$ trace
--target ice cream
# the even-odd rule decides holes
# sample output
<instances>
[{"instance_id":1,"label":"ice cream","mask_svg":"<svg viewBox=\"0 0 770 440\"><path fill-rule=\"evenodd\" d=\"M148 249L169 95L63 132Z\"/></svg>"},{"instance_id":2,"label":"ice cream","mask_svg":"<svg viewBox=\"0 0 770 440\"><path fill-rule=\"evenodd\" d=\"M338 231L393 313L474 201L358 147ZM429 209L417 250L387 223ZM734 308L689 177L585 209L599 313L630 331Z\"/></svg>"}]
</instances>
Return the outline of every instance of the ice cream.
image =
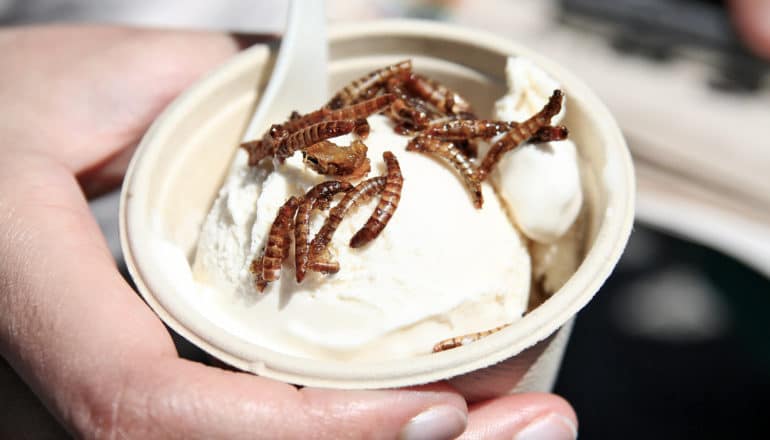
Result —
<instances>
[{"instance_id":1,"label":"ice cream","mask_svg":"<svg viewBox=\"0 0 770 440\"><path fill-rule=\"evenodd\" d=\"M459 335L485 330L518 320L526 310L532 274L528 244L515 225L530 237L555 241L573 222L579 208L579 181L564 180L564 190L544 189L538 195L547 199L544 204L522 195L516 186L543 176L526 172L530 167L560 173L577 168L574 145L555 154L525 152L519 159L504 158L505 170L492 176L501 193L497 194L489 183L483 183L484 209L475 209L461 180L450 167L435 158L404 150L410 138L394 133L392 122L382 115L369 116L371 132L366 141L374 175L383 174L382 153L387 150L396 153L404 178L400 206L389 224L375 241L359 250L348 247L348 240L370 215L376 201L364 204L343 220L330 246L334 258L342 268L336 275L311 274L300 284L296 283L292 264L284 264L280 279L270 284L262 295L256 292L249 265L262 249L278 208L292 195L300 195L326 178L308 168L298 153L281 164L275 161L250 168L245 152L239 151L230 173L202 229L192 272L209 308L209 318L238 337L276 351L307 358L347 360L378 360L404 358L428 353L436 342ZM532 82L524 85L514 82L511 96L519 94L518 102L542 106L533 90ZM531 114L514 99L512 109L522 112L507 119L526 119ZM331 140L343 146L352 143L351 135ZM313 234L321 226L321 215L310 224ZM544 146L524 146L539 149Z\"/></svg>"},{"instance_id":2,"label":"ice cream","mask_svg":"<svg viewBox=\"0 0 770 440\"><path fill-rule=\"evenodd\" d=\"M301 194L325 178L308 169L298 153L270 173L270 166L249 169L244 152L240 152L231 173L203 227L193 270L198 283L220 299L218 306L232 310L225 326L254 342L277 351L305 357L344 359L389 359L424 354L439 340L507 323L521 317L527 303L531 269L525 243L510 222L488 183L483 187L486 202L483 210L474 209L462 183L447 165L425 155L403 151L409 138L395 134L388 119L378 115L370 117L371 132L366 141L374 175L383 173L382 152L389 149L397 155L405 180L397 213L379 237L363 249L350 249L348 240L370 215L374 202L364 205L343 221L330 247L342 270L331 277L313 273L298 286L291 265L285 264L280 280L269 285L263 294L256 294L248 265L261 248L277 209L291 194ZM351 142L347 136L333 140L344 146ZM312 229L317 230L320 224L318 215Z\"/></svg>"},{"instance_id":3,"label":"ice cream","mask_svg":"<svg viewBox=\"0 0 770 440\"><path fill-rule=\"evenodd\" d=\"M537 144L527 142L502 158L492 176L500 195L504 199L522 232L529 238L541 243L551 243L563 236L574 222L582 205L582 195L576 145L570 140ZM552 91L561 86L545 72L530 61L523 58L509 58L506 67L506 76L509 92L495 103L495 118L508 121L522 121L534 114L546 103ZM562 119L566 110L567 103L551 122L558 124Z\"/></svg>"},{"instance_id":4,"label":"ice cream","mask_svg":"<svg viewBox=\"0 0 770 440\"><path fill-rule=\"evenodd\" d=\"M502 158L491 178L521 231L533 241L530 247L533 264L533 277L547 294L557 291L577 269L582 252L582 228L577 219L583 203L583 197L576 143L568 139L562 141L537 144L526 143ZM506 65L506 76L509 92L497 101L495 107L495 118L505 120L524 120L542 107L553 89L560 88L560 84L532 62L523 58L509 58ZM560 114L554 116L553 123L560 123L569 105L565 103Z\"/></svg>"}]
</instances>

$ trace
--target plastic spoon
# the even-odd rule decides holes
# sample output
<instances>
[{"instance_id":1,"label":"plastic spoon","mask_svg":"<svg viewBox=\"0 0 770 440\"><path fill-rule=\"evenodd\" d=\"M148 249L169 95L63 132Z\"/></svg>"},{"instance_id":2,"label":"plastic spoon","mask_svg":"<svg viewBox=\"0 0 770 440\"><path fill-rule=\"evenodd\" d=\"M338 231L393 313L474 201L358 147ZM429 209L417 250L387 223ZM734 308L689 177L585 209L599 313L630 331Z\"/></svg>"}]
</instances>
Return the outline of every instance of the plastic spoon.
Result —
<instances>
[{"instance_id":1,"label":"plastic spoon","mask_svg":"<svg viewBox=\"0 0 770 440\"><path fill-rule=\"evenodd\" d=\"M282 39L275 65L268 84L258 102L257 107L244 136L244 141L260 138L267 127L272 123L286 119L293 110L303 111L317 108L324 104L327 97L328 85L327 71L328 47L325 24L324 0L292 0L288 10L286 30Z\"/></svg>"}]
</instances>

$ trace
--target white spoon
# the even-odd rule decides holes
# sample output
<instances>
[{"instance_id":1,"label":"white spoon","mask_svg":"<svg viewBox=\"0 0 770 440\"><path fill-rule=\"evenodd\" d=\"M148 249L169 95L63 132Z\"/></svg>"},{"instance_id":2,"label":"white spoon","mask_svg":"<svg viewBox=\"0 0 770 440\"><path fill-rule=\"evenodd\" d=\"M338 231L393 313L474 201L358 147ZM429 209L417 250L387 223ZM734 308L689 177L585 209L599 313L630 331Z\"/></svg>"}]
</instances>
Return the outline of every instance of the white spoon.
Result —
<instances>
[{"instance_id":1,"label":"white spoon","mask_svg":"<svg viewBox=\"0 0 770 440\"><path fill-rule=\"evenodd\" d=\"M286 29L280 44L280 48L270 80L258 102L256 110L245 133L244 140L259 139L270 124L279 123L286 119L293 110L305 112L322 106L327 98L328 85L327 70L328 46L325 25L324 0L292 0L289 7Z\"/></svg>"}]
</instances>

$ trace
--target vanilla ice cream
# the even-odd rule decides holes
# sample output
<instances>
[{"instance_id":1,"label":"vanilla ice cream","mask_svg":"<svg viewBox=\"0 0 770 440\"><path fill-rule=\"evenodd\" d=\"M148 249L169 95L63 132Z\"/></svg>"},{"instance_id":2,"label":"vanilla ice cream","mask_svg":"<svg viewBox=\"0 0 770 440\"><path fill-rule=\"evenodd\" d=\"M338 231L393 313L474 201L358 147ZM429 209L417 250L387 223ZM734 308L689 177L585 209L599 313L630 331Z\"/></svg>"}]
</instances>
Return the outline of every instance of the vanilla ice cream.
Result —
<instances>
[{"instance_id":1,"label":"vanilla ice cream","mask_svg":"<svg viewBox=\"0 0 770 440\"><path fill-rule=\"evenodd\" d=\"M551 243L563 236L574 222L582 206L582 194L576 146L570 139L538 144L528 143L503 156L492 176L500 195L509 207L518 227L527 237L540 243ZM559 84L545 72L530 61L523 58L509 58L506 67L506 75L509 92L495 103L495 115L497 119L509 121L524 121L539 111L547 101L553 90L560 88ZM562 120L568 103L564 103L560 113L553 118L552 123L557 124Z\"/></svg>"},{"instance_id":2,"label":"vanilla ice cream","mask_svg":"<svg viewBox=\"0 0 770 440\"><path fill-rule=\"evenodd\" d=\"M576 144L568 139L561 141L536 144L526 143L502 157L491 177L501 197L522 233L533 241L530 247L533 266L533 277L546 294L556 292L576 270L580 263L582 254L582 230L577 219L583 205L583 197ZM560 88L560 84L528 59L520 58L509 58L506 65L506 76L509 92L497 101L495 107L495 118L509 121L523 121L539 111L547 101L553 90ZM565 101L560 112L552 120L552 124L559 124L568 108Z\"/></svg>"},{"instance_id":3,"label":"vanilla ice cream","mask_svg":"<svg viewBox=\"0 0 770 440\"><path fill-rule=\"evenodd\" d=\"M526 309L532 269L526 245L506 215L490 185L484 184L485 205L482 210L475 209L461 180L450 167L426 155L404 151L409 138L395 134L387 117L377 115L369 117L371 132L366 141L373 167L370 176L384 174L383 152L390 149L398 158L404 179L400 204L389 224L374 241L359 250L348 247L348 240L366 221L377 201L362 205L343 220L332 241L331 250L342 269L335 275L310 274L300 285L295 282L293 264L285 263L279 280L268 285L263 294L256 292L248 264L259 255L277 210L289 196L304 194L308 188L327 179L306 167L299 152L271 172L272 165L248 168L245 153L240 151L229 176L203 227L193 269L194 277L210 298L213 320L243 338L276 351L310 358L373 360L391 359L429 353L435 343L445 338L486 329L518 319ZM321 226L321 214L311 224L311 235ZM346 136L333 140L347 146L353 138Z\"/></svg>"}]
</instances>

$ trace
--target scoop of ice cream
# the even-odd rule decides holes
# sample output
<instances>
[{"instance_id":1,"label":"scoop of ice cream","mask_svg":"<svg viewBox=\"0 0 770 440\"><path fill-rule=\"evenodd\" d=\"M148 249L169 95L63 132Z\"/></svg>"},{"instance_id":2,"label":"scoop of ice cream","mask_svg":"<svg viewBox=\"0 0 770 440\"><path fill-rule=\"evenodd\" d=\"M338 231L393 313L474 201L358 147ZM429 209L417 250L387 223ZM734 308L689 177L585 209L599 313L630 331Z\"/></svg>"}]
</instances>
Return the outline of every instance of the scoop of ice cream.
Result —
<instances>
[{"instance_id":1,"label":"scoop of ice cream","mask_svg":"<svg viewBox=\"0 0 770 440\"><path fill-rule=\"evenodd\" d=\"M284 264L280 279L268 285L263 295L256 291L248 266L262 250L268 231L280 205L291 195L300 195L314 185L328 179L307 168L298 153L280 165L249 168L241 151L228 178L203 227L193 270L208 299L211 319L237 336L279 352L310 358L375 360L401 358L430 352L433 345L442 339L495 327L519 319L526 307L531 277L530 259L525 245L488 184L484 184L484 209L474 209L465 186L452 168L435 158L404 150L409 138L395 134L387 117L373 116L368 119L372 130L366 142L373 168L370 176L384 174L383 151L395 152L405 178L400 203L391 221L377 239L360 249L349 248L348 241L372 213L376 199L357 208L343 220L330 245L333 256L342 268L334 275L309 274L301 284L296 284L291 255ZM311 236L319 229L323 217L318 214L311 224ZM333 140L342 146L350 143L350 136Z\"/></svg>"},{"instance_id":2,"label":"scoop of ice cream","mask_svg":"<svg viewBox=\"0 0 770 440\"><path fill-rule=\"evenodd\" d=\"M501 196L507 205L521 231L530 239L543 243L553 242L565 233L574 222L582 204L582 193L576 148L571 140L537 144L525 144L502 157L492 177ZM553 90L560 88L559 84L545 72L525 58L509 58L506 67L506 71L509 93L496 102L495 118L511 121L523 121L539 111L547 101ZM567 108L564 104L560 113L553 118L552 123L558 124Z\"/></svg>"},{"instance_id":3,"label":"scoop of ice cream","mask_svg":"<svg viewBox=\"0 0 770 440\"><path fill-rule=\"evenodd\" d=\"M569 140L539 144L525 144L501 159L498 169L493 175L500 191L501 197L505 200L523 233L530 238L541 243L551 243L564 234L574 222L582 203L582 195L575 143Z\"/></svg>"}]
</instances>

